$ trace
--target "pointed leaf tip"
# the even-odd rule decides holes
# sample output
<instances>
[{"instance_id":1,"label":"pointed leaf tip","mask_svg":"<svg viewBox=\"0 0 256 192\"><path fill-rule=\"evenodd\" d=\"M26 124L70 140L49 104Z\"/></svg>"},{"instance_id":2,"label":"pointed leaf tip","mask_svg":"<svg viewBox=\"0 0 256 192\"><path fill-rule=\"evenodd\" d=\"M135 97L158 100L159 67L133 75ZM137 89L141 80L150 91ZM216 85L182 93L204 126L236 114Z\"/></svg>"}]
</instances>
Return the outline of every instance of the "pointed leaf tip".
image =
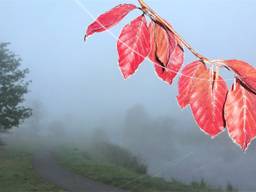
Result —
<instances>
[{"instance_id":1,"label":"pointed leaf tip","mask_svg":"<svg viewBox=\"0 0 256 192\"><path fill-rule=\"evenodd\" d=\"M232 88L229 92L226 100L225 109L224 107L225 114L224 112L226 122L226 126L230 137L234 142L234 143L238 144L243 151L247 150L251 142L255 139L256 135L256 95L245 87L243 85L239 79L233 84Z\"/></svg>"},{"instance_id":2,"label":"pointed leaf tip","mask_svg":"<svg viewBox=\"0 0 256 192\"><path fill-rule=\"evenodd\" d=\"M121 4L117 6L106 12L98 17L94 22L89 25L86 31L86 35L87 37L97 32L101 32L105 31L118 23L131 11L137 8L136 7L136 6L132 4Z\"/></svg>"}]
</instances>

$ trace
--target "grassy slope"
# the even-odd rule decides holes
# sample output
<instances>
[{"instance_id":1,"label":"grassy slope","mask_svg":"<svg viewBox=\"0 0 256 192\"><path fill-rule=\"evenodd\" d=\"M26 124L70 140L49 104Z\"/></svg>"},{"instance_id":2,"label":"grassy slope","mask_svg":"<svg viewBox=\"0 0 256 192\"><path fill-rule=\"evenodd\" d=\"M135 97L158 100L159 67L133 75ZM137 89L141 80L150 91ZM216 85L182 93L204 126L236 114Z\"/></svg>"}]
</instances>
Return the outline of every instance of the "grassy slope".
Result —
<instances>
[{"instance_id":1,"label":"grassy slope","mask_svg":"<svg viewBox=\"0 0 256 192\"><path fill-rule=\"evenodd\" d=\"M36 192L34 191L43 192L61 192L61 190L54 186L43 181L37 176L32 167L31 161L32 157L32 153L14 147L10 147L4 146L6 147L0 147L0 191L7 192Z\"/></svg>"},{"instance_id":2,"label":"grassy slope","mask_svg":"<svg viewBox=\"0 0 256 192\"><path fill-rule=\"evenodd\" d=\"M65 167L81 175L85 176L94 180L98 181L115 186L120 188L127 189L133 192L164 192L168 191L187 192L204 192L223 191L211 189L205 182L197 183L193 182L190 186L177 181L168 182L160 178L152 177L134 170L116 164L111 162L102 151L97 154L94 149L94 152L83 151L66 147L58 151L57 152L57 158L60 163Z\"/></svg>"}]
</instances>

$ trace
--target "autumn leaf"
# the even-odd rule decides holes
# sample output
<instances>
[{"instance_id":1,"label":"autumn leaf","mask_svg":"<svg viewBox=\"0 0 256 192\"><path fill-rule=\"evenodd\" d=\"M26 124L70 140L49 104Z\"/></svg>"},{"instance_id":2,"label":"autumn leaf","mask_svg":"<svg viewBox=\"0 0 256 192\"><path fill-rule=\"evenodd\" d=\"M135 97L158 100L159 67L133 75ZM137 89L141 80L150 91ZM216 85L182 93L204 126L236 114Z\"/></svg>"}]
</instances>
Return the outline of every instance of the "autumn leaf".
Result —
<instances>
[{"instance_id":1,"label":"autumn leaf","mask_svg":"<svg viewBox=\"0 0 256 192\"><path fill-rule=\"evenodd\" d=\"M122 73L125 79L126 79L136 71L138 67L144 60L148 55L150 50L150 35L148 29L146 20L144 15L140 16L124 27L120 35L117 43L117 47L119 56L119 65Z\"/></svg>"},{"instance_id":2,"label":"autumn leaf","mask_svg":"<svg viewBox=\"0 0 256 192\"><path fill-rule=\"evenodd\" d=\"M175 35L171 32L166 29L161 25L153 21L150 24L149 28L151 39L150 37L151 46L151 50L149 56L150 60L154 63L155 66L154 66L157 74L162 80L167 82L167 83L171 84L175 76L176 76L182 65L184 60L184 56L183 49L176 39Z\"/></svg>"},{"instance_id":3,"label":"autumn leaf","mask_svg":"<svg viewBox=\"0 0 256 192\"><path fill-rule=\"evenodd\" d=\"M184 61L184 55L183 48L178 44L175 48L170 57L166 67L167 67L167 69L159 66L155 66L157 74L165 81L171 84L173 80L177 75Z\"/></svg>"},{"instance_id":4,"label":"autumn leaf","mask_svg":"<svg viewBox=\"0 0 256 192\"><path fill-rule=\"evenodd\" d=\"M185 108L189 103L192 91L193 86L194 86L198 76L199 76L200 72L206 70L206 66L205 65L202 61L198 60L193 62L192 63L185 66L181 73L181 76L178 82L178 93L179 93L177 97L178 102L181 108Z\"/></svg>"},{"instance_id":5,"label":"autumn leaf","mask_svg":"<svg viewBox=\"0 0 256 192\"><path fill-rule=\"evenodd\" d=\"M197 80L193 82L194 84L191 91L191 95L189 101L192 112L195 119L200 129L213 138L215 137L224 130L225 124L223 110L228 90L228 88L224 80L218 75L214 71L213 74L210 70L201 68L203 69L195 76Z\"/></svg>"},{"instance_id":6,"label":"autumn leaf","mask_svg":"<svg viewBox=\"0 0 256 192\"><path fill-rule=\"evenodd\" d=\"M175 39L169 40L169 35L166 29L161 26L160 24L156 23L153 21L152 20L149 26L150 35L151 49L149 56L150 59L154 62L158 62L165 65L168 63L170 57L170 53L174 51L176 45L176 41Z\"/></svg>"},{"instance_id":7,"label":"autumn leaf","mask_svg":"<svg viewBox=\"0 0 256 192\"><path fill-rule=\"evenodd\" d=\"M88 26L86 33L85 38L95 33L96 32L101 32L106 30L115 25L123 19L128 13L136 8L136 6L132 4L120 4L109 11L99 16L93 23Z\"/></svg>"},{"instance_id":8,"label":"autumn leaf","mask_svg":"<svg viewBox=\"0 0 256 192\"><path fill-rule=\"evenodd\" d=\"M226 102L225 107L225 113L226 126L229 134L233 141L240 146L242 150L246 150L251 142L256 136L256 95L242 85L240 80L236 80L238 81L233 85L232 90L229 91Z\"/></svg>"},{"instance_id":9,"label":"autumn leaf","mask_svg":"<svg viewBox=\"0 0 256 192\"><path fill-rule=\"evenodd\" d=\"M238 79L239 79L250 89L255 93L256 93L256 69L251 65L243 61L237 60L227 60L223 62L225 63L224 64L230 69L234 72L236 73Z\"/></svg>"}]
</instances>

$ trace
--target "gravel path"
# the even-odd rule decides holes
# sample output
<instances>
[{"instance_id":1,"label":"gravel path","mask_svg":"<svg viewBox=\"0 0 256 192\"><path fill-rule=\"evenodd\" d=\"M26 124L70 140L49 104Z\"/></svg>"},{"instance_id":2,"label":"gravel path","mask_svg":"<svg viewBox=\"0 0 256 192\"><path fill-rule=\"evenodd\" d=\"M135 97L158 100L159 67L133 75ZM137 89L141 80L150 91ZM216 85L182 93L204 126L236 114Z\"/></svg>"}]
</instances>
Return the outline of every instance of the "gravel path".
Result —
<instances>
[{"instance_id":1,"label":"gravel path","mask_svg":"<svg viewBox=\"0 0 256 192\"><path fill-rule=\"evenodd\" d=\"M64 168L58 165L52 153L46 150L47 151L41 151L37 153L34 154L33 163L33 167L40 176L47 181L52 183L62 188L66 191L71 192L128 192L123 190L119 189L97 182L91 180L64 169Z\"/></svg>"}]
</instances>

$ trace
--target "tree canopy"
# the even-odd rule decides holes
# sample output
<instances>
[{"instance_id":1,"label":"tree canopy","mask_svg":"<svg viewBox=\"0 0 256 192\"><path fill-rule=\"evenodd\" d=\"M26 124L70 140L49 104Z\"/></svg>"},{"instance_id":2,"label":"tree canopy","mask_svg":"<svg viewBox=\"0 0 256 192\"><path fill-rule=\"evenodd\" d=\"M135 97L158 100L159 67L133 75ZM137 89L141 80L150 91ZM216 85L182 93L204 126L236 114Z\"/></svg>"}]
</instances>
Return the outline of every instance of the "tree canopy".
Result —
<instances>
[{"instance_id":1,"label":"tree canopy","mask_svg":"<svg viewBox=\"0 0 256 192\"><path fill-rule=\"evenodd\" d=\"M26 80L26 76L29 72L29 69L20 69L21 63L21 59L8 48L9 43L0 43L0 131L6 130L15 127L19 126L26 118L30 117L32 113L31 109L23 105L25 95L28 91L28 86L30 82Z\"/></svg>"}]
</instances>

